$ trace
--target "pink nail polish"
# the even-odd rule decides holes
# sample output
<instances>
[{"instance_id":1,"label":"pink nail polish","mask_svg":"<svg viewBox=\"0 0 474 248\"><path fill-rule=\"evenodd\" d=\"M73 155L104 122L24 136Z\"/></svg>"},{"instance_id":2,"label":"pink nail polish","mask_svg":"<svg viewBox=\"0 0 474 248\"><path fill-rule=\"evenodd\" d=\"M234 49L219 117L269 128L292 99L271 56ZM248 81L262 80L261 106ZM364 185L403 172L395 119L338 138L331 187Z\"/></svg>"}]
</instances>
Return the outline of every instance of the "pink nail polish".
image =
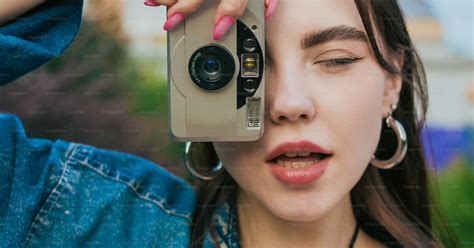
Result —
<instances>
[{"instance_id":1,"label":"pink nail polish","mask_svg":"<svg viewBox=\"0 0 474 248\"><path fill-rule=\"evenodd\" d=\"M144 5L152 7L156 7L161 5L159 4L158 4L152 0L145 0L144 3Z\"/></svg>"},{"instance_id":2,"label":"pink nail polish","mask_svg":"<svg viewBox=\"0 0 474 248\"><path fill-rule=\"evenodd\" d=\"M184 14L180 12L176 12L176 13L169 17L167 21L165 23L163 27L164 30L167 31L174 28L175 27L181 23L185 18Z\"/></svg>"},{"instance_id":3,"label":"pink nail polish","mask_svg":"<svg viewBox=\"0 0 474 248\"><path fill-rule=\"evenodd\" d=\"M279 0L272 0L269 5L265 12L265 19L267 20L274 12L276 8L278 1Z\"/></svg>"},{"instance_id":4,"label":"pink nail polish","mask_svg":"<svg viewBox=\"0 0 474 248\"><path fill-rule=\"evenodd\" d=\"M235 18L234 18L230 16L223 16L218 22L214 28L213 33L213 39L215 40L219 40L230 28L235 22Z\"/></svg>"}]
</instances>

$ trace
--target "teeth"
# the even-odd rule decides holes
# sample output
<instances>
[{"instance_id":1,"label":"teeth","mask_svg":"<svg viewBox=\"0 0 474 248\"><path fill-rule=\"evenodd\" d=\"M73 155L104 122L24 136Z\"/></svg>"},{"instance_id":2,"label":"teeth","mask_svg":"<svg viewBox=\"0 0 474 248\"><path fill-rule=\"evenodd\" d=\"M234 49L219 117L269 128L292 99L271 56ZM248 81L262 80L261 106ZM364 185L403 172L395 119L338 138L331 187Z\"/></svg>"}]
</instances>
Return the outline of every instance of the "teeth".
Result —
<instances>
[{"instance_id":1,"label":"teeth","mask_svg":"<svg viewBox=\"0 0 474 248\"><path fill-rule=\"evenodd\" d=\"M289 153L285 153L285 156L290 157L294 157L298 156L305 157L310 155L312 153L310 152L293 152Z\"/></svg>"},{"instance_id":2,"label":"teeth","mask_svg":"<svg viewBox=\"0 0 474 248\"><path fill-rule=\"evenodd\" d=\"M283 166L287 168L302 168L313 164L319 161L320 160L312 160L296 162L284 161L280 159L276 160L276 162L278 165Z\"/></svg>"}]
</instances>

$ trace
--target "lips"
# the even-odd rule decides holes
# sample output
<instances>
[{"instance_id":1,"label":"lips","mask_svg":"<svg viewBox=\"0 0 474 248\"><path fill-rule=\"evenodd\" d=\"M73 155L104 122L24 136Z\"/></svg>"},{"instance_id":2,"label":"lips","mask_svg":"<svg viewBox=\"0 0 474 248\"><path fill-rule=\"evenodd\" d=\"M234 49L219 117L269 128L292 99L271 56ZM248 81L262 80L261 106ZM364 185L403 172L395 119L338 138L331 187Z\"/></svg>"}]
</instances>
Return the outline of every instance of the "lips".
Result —
<instances>
[{"instance_id":1,"label":"lips","mask_svg":"<svg viewBox=\"0 0 474 248\"><path fill-rule=\"evenodd\" d=\"M321 157L325 157L329 155L332 155L331 152L323 148L319 145L309 141L305 141L293 142L286 142L279 145L274 149L270 152L269 152L265 158L265 162L269 162L273 161L277 158L293 159L292 157L298 158L298 155L315 156ZM307 154L309 152L312 154Z\"/></svg>"},{"instance_id":2,"label":"lips","mask_svg":"<svg viewBox=\"0 0 474 248\"><path fill-rule=\"evenodd\" d=\"M271 174L279 181L287 185L309 185L322 176L332 156L331 152L314 143L307 141L302 141L298 142L287 142L279 145L266 156L266 161Z\"/></svg>"}]
</instances>

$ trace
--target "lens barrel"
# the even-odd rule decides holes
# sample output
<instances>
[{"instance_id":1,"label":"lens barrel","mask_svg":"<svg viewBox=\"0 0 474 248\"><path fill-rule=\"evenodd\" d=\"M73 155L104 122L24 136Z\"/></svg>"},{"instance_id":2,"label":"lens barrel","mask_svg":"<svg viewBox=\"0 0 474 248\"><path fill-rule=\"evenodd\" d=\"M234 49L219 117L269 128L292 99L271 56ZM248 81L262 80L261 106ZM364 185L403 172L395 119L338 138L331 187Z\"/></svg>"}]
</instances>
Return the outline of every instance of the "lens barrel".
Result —
<instances>
[{"instance_id":1,"label":"lens barrel","mask_svg":"<svg viewBox=\"0 0 474 248\"><path fill-rule=\"evenodd\" d=\"M202 68L199 69L198 72L201 77L211 82L215 82L222 78L221 67L219 60L218 60L214 58L208 58L202 64Z\"/></svg>"},{"instance_id":2,"label":"lens barrel","mask_svg":"<svg viewBox=\"0 0 474 248\"><path fill-rule=\"evenodd\" d=\"M189 73L194 83L199 87L203 89L212 91L214 90L218 90L226 86L232 79L235 73L235 63L232 54L225 48L215 44L211 44L203 47L195 51L191 57L189 63Z\"/></svg>"}]
</instances>

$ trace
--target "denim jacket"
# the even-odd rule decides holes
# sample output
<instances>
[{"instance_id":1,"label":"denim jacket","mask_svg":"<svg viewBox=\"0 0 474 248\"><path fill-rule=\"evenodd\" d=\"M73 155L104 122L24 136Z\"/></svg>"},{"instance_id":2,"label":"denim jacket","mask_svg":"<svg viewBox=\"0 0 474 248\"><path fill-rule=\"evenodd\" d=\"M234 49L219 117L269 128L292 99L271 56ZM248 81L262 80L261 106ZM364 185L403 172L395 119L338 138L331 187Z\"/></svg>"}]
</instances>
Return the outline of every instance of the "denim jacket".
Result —
<instances>
[{"instance_id":1,"label":"denim jacket","mask_svg":"<svg viewBox=\"0 0 474 248\"><path fill-rule=\"evenodd\" d=\"M195 201L195 193L188 183L155 164L146 160L123 153L103 150L84 145L60 141L52 142L47 140L27 138L18 118L12 115L0 114L0 233L1 247L82 247L86 246L153 247L188 247L190 240L190 227ZM235 211L230 211L229 204L223 204L214 214L213 219L220 237L221 247L238 247L237 231L235 221ZM208 232L204 247L214 247Z\"/></svg>"},{"instance_id":2,"label":"denim jacket","mask_svg":"<svg viewBox=\"0 0 474 248\"><path fill-rule=\"evenodd\" d=\"M0 114L0 247L185 247L189 247L192 216L194 212L196 197L192 187L185 181L179 178L152 162L124 153L103 150L84 145L61 141L53 141L27 138L19 118L12 115ZM69 0L67 1L51 1L43 4L14 21L0 28L0 85L7 83L36 68L59 54L69 45L79 29L82 10L82 0ZM220 247L239 247L234 212L227 203L219 207L213 215L219 237ZM214 247L208 231L203 247Z\"/></svg>"}]
</instances>

